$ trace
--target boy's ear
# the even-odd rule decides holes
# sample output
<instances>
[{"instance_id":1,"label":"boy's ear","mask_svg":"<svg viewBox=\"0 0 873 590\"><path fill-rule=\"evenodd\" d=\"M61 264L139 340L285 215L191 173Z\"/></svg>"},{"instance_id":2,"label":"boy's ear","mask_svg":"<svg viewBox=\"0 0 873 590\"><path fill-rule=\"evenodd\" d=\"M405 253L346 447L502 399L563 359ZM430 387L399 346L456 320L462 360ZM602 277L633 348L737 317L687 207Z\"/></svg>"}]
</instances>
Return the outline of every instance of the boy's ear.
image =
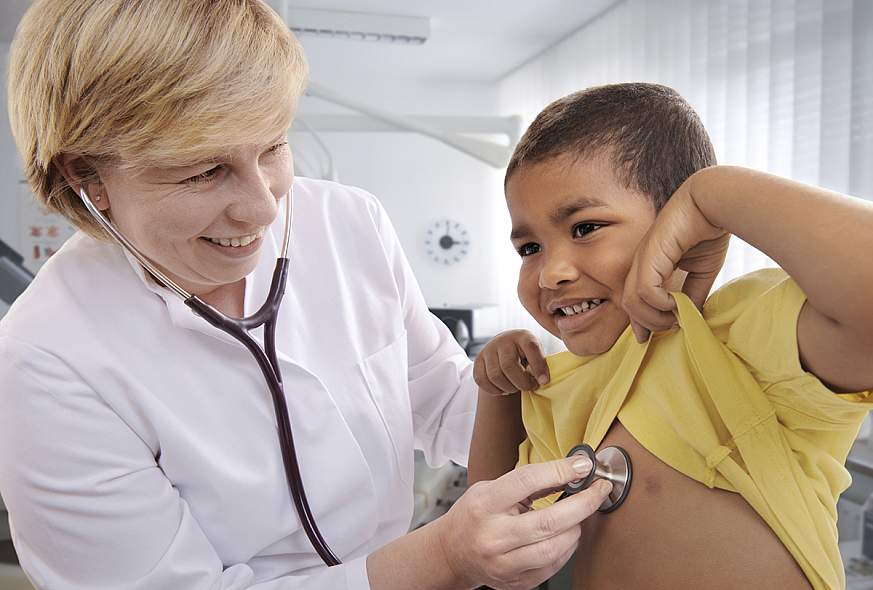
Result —
<instances>
[{"instance_id":1,"label":"boy's ear","mask_svg":"<svg viewBox=\"0 0 873 590\"><path fill-rule=\"evenodd\" d=\"M86 193L97 208L102 211L108 209L110 205L107 192L94 166L83 157L76 154L63 153L54 158L54 163L72 189L78 194L80 187L84 185Z\"/></svg>"}]
</instances>

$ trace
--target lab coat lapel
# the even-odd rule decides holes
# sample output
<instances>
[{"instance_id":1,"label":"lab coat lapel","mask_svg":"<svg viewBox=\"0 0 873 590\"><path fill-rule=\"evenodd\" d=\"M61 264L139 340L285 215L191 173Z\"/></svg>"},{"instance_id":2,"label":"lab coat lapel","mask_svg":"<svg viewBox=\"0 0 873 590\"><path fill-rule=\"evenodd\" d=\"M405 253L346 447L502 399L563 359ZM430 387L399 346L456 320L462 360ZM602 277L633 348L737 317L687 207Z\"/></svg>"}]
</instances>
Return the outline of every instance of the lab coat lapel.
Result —
<instances>
[{"instance_id":1,"label":"lab coat lapel","mask_svg":"<svg viewBox=\"0 0 873 590\"><path fill-rule=\"evenodd\" d=\"M302 478L315 519L326 541L338 555L347 555L357 548L360 540L371 538L376 531L377 502L371 473L362 451L325 386L317 377L298 365L283 364L286 397ZM307 552L311 549L302 528L288 540L296 552ZM348 503L350 492L356 496L356 503Z\"/></svg>"}]
</instances>

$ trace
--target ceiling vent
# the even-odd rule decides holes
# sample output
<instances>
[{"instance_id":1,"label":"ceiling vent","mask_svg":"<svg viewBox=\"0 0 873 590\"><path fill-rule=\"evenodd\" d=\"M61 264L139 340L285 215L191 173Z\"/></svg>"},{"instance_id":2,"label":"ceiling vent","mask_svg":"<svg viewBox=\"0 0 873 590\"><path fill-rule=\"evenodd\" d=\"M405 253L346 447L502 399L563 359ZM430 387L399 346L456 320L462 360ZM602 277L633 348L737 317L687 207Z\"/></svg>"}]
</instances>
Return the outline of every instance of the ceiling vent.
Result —
<instances>
[{"instance_id":1,"label":"ceiling vent","mask_svg":"<svg viewBox=\"0 0 873 590\"><path fill-rule=\"evenodd\" d=\"M426 17L404 16L325 10L308 9L280 6L280 12L291 30L298 36L311 35L329 38L359 41L371 41L418 45L425 43L430 35L430 19Z\"/></svg>"}]
</instances>

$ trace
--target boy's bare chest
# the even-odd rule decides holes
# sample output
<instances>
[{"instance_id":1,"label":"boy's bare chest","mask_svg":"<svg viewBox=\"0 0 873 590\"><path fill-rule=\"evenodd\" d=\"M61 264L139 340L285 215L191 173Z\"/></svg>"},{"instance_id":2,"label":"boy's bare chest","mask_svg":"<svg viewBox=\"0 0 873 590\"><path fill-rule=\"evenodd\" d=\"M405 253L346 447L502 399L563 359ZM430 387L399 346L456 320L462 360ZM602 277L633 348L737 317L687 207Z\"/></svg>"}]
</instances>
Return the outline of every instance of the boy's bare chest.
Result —
<instances>
[{"instance_id":1,"label":"boy's bare chest","mask_svg":"<svg viewBox=\"0 0 873 590\"><path fill-rule=\"evenodd\" d=\"M666 465L640 445L619 421L615 420L600 447L615 445L623 447L631 456L634 468L633 486L626 501L618 510L606 515L596 514L584 522L574 573L574 587L578 590L591 590L705 588L712 590L746 588L764 588L807 589L811 587L794 560L776 536L740 495L707 487Z\"/></svg>"}]
</instances>

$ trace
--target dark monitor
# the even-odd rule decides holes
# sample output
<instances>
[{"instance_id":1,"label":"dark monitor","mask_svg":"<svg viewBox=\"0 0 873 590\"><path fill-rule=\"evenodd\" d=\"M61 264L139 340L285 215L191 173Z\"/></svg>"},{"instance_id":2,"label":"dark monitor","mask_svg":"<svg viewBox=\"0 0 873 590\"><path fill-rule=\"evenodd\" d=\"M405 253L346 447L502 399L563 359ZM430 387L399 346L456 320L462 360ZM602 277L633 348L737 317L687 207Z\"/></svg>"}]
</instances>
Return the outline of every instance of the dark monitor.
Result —
<instances>
[{"instance_id":1,"label":"dark monitor","mask_svg":"<svg viewBox=\"0 0 873 590\"><path fill-rule=\"evenodd\" d=\"M6 243L0 240L0 299L8 305L11 305L16 298L25 290L35 276L23 266L23 257L19 254Z\"/></svg>"}]
</instances>

